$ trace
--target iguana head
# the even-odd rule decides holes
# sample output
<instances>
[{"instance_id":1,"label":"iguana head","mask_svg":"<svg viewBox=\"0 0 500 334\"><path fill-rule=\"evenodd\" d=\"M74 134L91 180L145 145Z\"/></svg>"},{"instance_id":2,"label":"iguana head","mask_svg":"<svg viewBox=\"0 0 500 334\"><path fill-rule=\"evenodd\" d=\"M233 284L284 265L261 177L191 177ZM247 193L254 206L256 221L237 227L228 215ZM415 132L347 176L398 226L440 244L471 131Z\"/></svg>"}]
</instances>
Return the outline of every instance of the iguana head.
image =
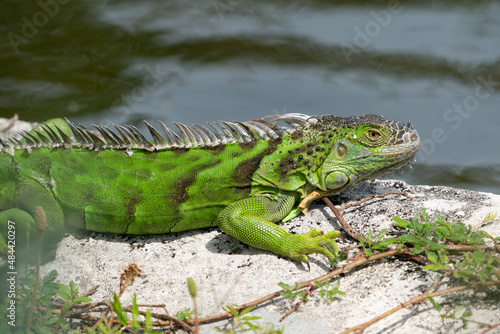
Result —
<instances>
[{"instance_id":1,"label":"iguana head","mask_svg":"<svg viewBox=\"0 0 500 334\"><path fill-rule=\"evenodd\" d=\"M408 124L391 121L380 115L369 115L352 117L320 116L309 116L301 114L286 114L273 118L273 122L283 121L294 127L285 135L281 136L270 154L265 156L253 177L253 184L275 187L286 191L297 191L304 196L317 189L330 193L336 193L361 181L381 176L404 165L413 159L419 148L420 140L418 133Z\"/></svg>"},{"instance_id":2,"label":"iguana head","mask_svg":"<svg viewBox=\"0 0 500 334\"><path fill-rule=\"evenodd\" d=\"M410 125L388 120L384 116L370 114L358 117L343 118L328 116L321 117L311 128L321 129L332 134L331 139L335 138L333 145L318 171L318 188L325 191L340 190L351 186L361 180L372 179L386 174L401 167L413 159L420 146L420 139L418 133Z\"/></svg>"}]
</instances>

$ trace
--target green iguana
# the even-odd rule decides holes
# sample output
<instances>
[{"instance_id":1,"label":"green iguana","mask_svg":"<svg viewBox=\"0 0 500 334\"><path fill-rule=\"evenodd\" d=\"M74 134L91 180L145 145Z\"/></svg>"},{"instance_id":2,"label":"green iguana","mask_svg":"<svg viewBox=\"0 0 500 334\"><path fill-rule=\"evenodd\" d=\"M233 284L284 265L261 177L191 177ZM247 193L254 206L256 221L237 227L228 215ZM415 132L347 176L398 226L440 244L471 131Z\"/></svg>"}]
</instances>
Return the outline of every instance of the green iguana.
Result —
<instances>
[{"instance_id":1,"label":"green iguana","mask_svg":"<svg viewBox=\"0 0 500 334\"><path fill-rule=\"evenodd\" d=\"M16 241L16 247L38 239L39 232L43 230L42 247L54 250L64 234L64 223L91 231L124 234L161 234L216 226L246 244L308 264L307 254L321 253L331 260L338 254L335 239L340 233L335 230L324 234L317 228L300 235L291 234L273 223L290 220L306 209L312 200L350 187L360 181L383 175L404 165L413 159L421 143L418 134L411 126L388 120L380 115L367 115L358 117L312 116L301 114L287 114L244 122L209 122L210 129L201 125L188 126L176 122L180 136L160 122L164 135L145 121L153 140L147 140L135 126L114 126L114 131L107 127L94 125L96 133L67 120L50 121L29 132L22 132L20 139L9 138L0 142L0 251L5 254ZM275 125L279 121L289 125ZM15 228L15 241L11 234Z\"/></svg>"}]
</instances>

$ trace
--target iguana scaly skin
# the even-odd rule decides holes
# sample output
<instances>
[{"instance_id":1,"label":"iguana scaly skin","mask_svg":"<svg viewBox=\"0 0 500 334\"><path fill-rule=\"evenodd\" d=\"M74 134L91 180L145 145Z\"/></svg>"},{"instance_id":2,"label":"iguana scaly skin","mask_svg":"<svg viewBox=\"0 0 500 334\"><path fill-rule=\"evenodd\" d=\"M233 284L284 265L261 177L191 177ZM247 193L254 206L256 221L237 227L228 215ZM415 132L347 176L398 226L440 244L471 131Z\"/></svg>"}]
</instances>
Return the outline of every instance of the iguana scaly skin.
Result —
<instances>
[{"instance_id":1,"label":"iguana scaly skin","mask_svg":"<svg viewBox=\"0 0 500 334\"><path fill-rule=\"evenodd\" d=\"M160 122L164 135L146 122L154 140L148 141L134 126L115 126L114 130L98 125L95 133L68 121L58 120L21 134L20 140L11 138L0 142L0 249L4 254L8 249L8 225L15 223L17 246L37 239L43 229L43 248L54 248L64 235L64 223L91 231L125 234L159 234L216 226L246 244L307 263L307 254L320 253L332 260L338 250L333 239L339 235L338 230L323 234L317 228L301 235L290 234L274 223L291 219L307 209L311 199L335 193L352 186L360 181L380 176L400 167L412 160L420 145L419 135L411 127L376 115L367 115L359 117L309 116L301 114L286 114L248 122L213 122L211 131L206 126L175 124L180 129L180 136ZM277 126L278 121L286 122L289 126Z\"/></svg>"}]
</instances>

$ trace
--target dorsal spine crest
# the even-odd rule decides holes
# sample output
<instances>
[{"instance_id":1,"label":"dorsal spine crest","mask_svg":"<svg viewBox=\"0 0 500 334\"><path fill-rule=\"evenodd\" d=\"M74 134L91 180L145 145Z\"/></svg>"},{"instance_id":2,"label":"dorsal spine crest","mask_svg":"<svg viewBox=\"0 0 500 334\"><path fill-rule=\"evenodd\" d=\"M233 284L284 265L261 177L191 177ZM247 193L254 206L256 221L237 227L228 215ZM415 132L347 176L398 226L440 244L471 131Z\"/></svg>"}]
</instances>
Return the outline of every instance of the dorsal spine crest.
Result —
<instances>
[{"instance_id":1,"label":"dorsal spine crest","mask_svg":"<svg viewBox=\"0 0 500 334\"><path fill-rule=\"evenodd\" d=\"M25 131L18 133L22 140L12 137L0 142L0 150L13 155L16 150L25 150L30 151L42 147L50 148L63 147L67 149L74 147L97 151L103 149L126 150L130 156L134 150L159 151L169 149L185 149L193 147L201 148L214 147L231 143L238 143L242 144L265 140L280 138L288 134L293 133L319 121L316 116L294 113L280 115L271 115L264 118L243 122L236 121L232 122L223 121L208 123L212 130L203 125L195 124L188 126L182 123L173 122L180 132L180 136L160 121L159 122L163 135L148 122L144 121L152 137L152 141L147 140L145 136L133 125L113 125L115 131L105 126L91 124L97 131L91 131L81 124L77 125L65 118L71 133L70 137L54 123L50 126L43 122L39 129L44 130L33 129L31 133ZM281 121L289 126L280 126L275 123Z\"/></svg>"}]
</instances>

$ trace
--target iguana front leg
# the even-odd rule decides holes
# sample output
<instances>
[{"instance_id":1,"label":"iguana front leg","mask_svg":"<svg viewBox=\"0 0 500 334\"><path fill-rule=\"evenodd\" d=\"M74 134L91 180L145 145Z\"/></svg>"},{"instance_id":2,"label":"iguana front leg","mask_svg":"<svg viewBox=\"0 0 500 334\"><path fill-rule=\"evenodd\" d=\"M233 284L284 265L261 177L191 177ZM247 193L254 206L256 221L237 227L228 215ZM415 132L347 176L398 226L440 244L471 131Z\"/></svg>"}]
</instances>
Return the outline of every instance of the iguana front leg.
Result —
<instances>
[{"instance_id":1,"label":"iguana front leg","mask_svg":"<svg viewBox=\"0 0 500 334\"><path fill-rule=\"evenodd\" d=\"M332 193L332 191L331 191L314 190L305 197L302 200L299 204L298 207L301 213L305 215L308 211L308 209L311 203L317 199L321 198L328 195Z\"/></svg>"},{"instance_id":2,"label":"iguana front leg","mask_svg":"<svg viewBox=\"0 0 500 334\"><path fill-rule=\"evenodd\" d=\"M318 229L314 229L304 234L296 235L290 233L273 223L284 218L293 208L295 201L295 195L285 192L272 196L256 196L241 200L229 206L220 213L217 219L217 224L224 232L253 247L265 250L308 264L307 254L317 253L325 255L331 262L337 254L337 245L333 239L339 236L340 231L332 231L324 234Z\"/></svg>"}]
</instances>

